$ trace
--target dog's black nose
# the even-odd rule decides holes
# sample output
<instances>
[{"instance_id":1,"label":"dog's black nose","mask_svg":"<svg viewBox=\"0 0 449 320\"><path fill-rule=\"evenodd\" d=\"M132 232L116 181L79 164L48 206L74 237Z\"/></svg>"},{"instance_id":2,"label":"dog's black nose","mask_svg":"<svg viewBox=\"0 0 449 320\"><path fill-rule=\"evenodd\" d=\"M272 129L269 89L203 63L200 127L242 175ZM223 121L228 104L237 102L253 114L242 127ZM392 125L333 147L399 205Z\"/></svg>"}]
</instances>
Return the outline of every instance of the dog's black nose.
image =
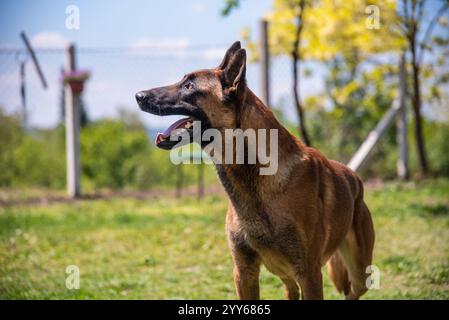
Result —
<instances>
[{"instance_id":1,"label":"dog's black nose","mask_svg":"<svg viewBox=\"0 0 449 320\"><path fill-rule=\"evenodd\" d=\"M147 96L145 92L141 91L137 93L136 94L135 96L138 103L144 103L147 98Z\"/></svg>"}]
</instances>

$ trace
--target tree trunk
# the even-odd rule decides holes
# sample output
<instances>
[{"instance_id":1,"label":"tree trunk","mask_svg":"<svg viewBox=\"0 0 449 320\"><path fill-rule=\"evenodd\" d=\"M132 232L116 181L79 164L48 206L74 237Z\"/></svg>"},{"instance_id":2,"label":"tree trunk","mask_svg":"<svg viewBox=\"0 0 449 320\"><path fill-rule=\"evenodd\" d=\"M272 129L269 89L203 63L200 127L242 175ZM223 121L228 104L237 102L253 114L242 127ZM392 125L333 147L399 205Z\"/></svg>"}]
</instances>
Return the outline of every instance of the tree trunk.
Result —
<instances>
[{"instance_id":1,"label":"tree trunk","mask_svg":"<svg viewBox=\"0 0 449 320\"><path fill-rule=\"evenodd\" d=\"M423 134L422 123L421 106L420 77L420 66L417 61L416 47L416 43L414 38L411 44L412 61L413 79L413 93L412 102L415 121L414 126L414 132L416 141L416 145L418 160L419 167L420 171L423 176L428 173L428 165Z\"/></svg>"},{"instance_id":2,"label":"tree trunk","mask_svg":"<svg viewBox=\"0 0 449 320\"><path fill-rule=\"evenodd\" d=\"M305 125L305 121L304 112L300 101L298 83L299 85L298 72L299 74L298 62L298 58L293 53L292 61L293 59L293 93L296 107L299 120L299 131L305 144L309 147L311 145L309 136L306 129Z\"/></svg>"},{"instance_id":3,"label":"tree trunk","mask_svg":"<svg viewBox=\"0 0 449 320\"><path fill-rule=\"evenodd\" d=\"M304 0L300 1L300 11L297 18L297 26L293 48L291 55L292 55L293 69L293 94L299 120L299 131L304 143L308 146L311 146L311 142L306 128L305 122L305 118L303 108L301 104L299 93L299 84L300 72L298 64L299 64L301 59L299 50L301 39L301 35L303 24L303 13L305 4Z\"/></svg>"}]
</instances>

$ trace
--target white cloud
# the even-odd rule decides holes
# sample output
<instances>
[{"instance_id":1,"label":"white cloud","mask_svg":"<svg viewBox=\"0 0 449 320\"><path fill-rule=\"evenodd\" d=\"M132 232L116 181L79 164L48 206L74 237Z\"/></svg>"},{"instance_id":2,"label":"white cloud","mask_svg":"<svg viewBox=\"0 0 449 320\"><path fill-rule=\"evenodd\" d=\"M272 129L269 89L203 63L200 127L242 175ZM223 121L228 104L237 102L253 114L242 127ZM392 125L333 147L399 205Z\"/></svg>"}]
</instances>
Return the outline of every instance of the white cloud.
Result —
<instances>
[{"instance_id":1,"label":"white cloud","mask_svg":"<svg viewBox=\"0 0 449 320\"><path fill-rule=\"evenodd\" d=\"M184 37L180 38L153 39L143 37L131 43L129 47L129 53L133 55L148 56L155 56L159 55L168 56L179 59L186 58L190 44L190 40Z\"/></svg>"},{"instance_id":2,"label":"white cloud","mask_svg":"<svg viewBox=\"0 0 449 320\"><path fill-rule=\"evenodd\" d=\"M60 33L52 31L45 31L39 33L32 37L31 42L34 47L53 48L64 48L68 45L69 41L63 36Z\"/></svg>"},{"instance_id":3,"label":"white cloud","mask_svg":"<svg viewBox=\"0 0 449 320\"><path fill-rule=\"evenodd\" d=\"M175 39L168 38L162 39L140 38L130 44L129 49L130 54L138 55L161 56L173 58L183 58L190 57L207 61L220 61L223 57L226 51L226 47L213 47L202 49L196 48L193 46L188 38L182 37L184 38L173 38Z\"/></svg>"},{"instance_id":4,"label":"white cloud","mask_svg":"<svg viewBox=\"0 0 449 320\"><path fill-rule=\"evenodd\" d=\"M187 49L190 44L190 40L188 38L168 39L170 38L164 39L152 39L143 37L137 40L132 43L130 47L135 50L149 49L166 50L183 50Z\"/></svg>"},{"instance_id":5,"label":"white cloud","mask_svg":"<svg viewBox=\"0 0 449 320\"><path fill-rule=\"evenodd\" d=\"M3 50L18 50L18 47L10 43L0 43L0 49Z\"/></svg>"},{"instance_id":6,"label":"white cloud","mask_svg":"<svg viewBox=\"0 0 449 320\"><path fill-rule=\"evenodd\" d=\"M202 52L202 57L206 60L218 60L222 59L226 51L226 48L222 47L224 48L212 48L204 50L203 54Z\"/></svg>"},{"instance_id":7,"label":"white cloud","mask_svg":"<svg viewBox=\"0 0 449 320\"><path fill-rule=\"evenodd\" d=\"M129 49L129 54L133 55L146 56L161 56L170 57L174 59L182 59L186 58L189 53L188 51L191 43L189 39L184 37L180 38L176 38L154 39L144 37L136 40L130 44Z\"/></svg>"},{"instance_id":8,"label":"white cloud","mask_svg":"<svg viewBox=\"0 0 449 320\"><path fill-rule=\"evenodd\" d=\"M192 6L193 11L196 13L200 14L206 12L208 8L206 4L202 2L195 2Z\"/></svg>"}]
</instances>

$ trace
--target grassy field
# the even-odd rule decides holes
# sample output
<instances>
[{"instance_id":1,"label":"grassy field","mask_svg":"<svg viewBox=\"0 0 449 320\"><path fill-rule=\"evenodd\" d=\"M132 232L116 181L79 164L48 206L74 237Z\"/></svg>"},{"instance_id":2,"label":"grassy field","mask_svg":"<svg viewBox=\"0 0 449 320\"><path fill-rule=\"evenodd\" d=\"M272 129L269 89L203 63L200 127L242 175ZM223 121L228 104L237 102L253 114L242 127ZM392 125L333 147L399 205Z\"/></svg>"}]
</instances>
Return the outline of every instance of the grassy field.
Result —
<instances>
[{"instance_id":1,"label":"grassy field","mask_svg":"<svg viewBox=\"0 0 449 320\"><path fill-rule=\"evenodd\" d=\"M209 196L199 204L195 199L187 198L177 200L170 198L149 199L115 198L46 204L30 204L3 206L0 210L0 299L234 299L231 258L227 248L224 227L226 200L223 196ZM449 299L449 180L428 180L417 183L390 183L379 187L372 187L367 190L367 202L373 214L377 236L374 263L381 271L380 290L370 290L363 298L368 299ZM278 279L263 268L261 276L261 298L266 299L283 299L283 286ZM80 290L70 290L65 287L67 265L78 265L80 270ZM324 270L325 286L325 299L341 299L330 283Z\"/></svg>"}]
</instances>

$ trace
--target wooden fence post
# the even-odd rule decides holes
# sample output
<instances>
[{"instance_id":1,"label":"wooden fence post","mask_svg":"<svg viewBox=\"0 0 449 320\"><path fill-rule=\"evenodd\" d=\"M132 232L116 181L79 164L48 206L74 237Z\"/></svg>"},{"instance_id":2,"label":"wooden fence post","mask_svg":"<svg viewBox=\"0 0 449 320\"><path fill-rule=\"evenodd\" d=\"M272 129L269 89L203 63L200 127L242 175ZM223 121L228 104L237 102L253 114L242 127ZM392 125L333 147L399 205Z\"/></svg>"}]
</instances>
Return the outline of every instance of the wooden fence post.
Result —
<instances>
[{"instance_id":1,"label":"wooden fence post","mask_svg":"<svg viewBox=\"0 0 449 320\"><path fill-rule=\"evenodd\" d=\"M380 139L389 127L397 115L399 111L399 104L398 100L394 100L392 106L371 132L348 163L348 167L355 171L359 169L366 160L369 154Z\"/></svg>"},{"instance_id":2,"label":"wooden fence post","mask_svg":"<svg viewBox=\"0 0 449 320\"><path fill-rule=\"evenodd\" d=\"M260 23L260 55L261 77L261 91L262 101L270 108L270 93L269 82L270 78L269 71L270 57L269 53L268 30L268 20L262 19Z\"/></svg>"},{"instance_id":3,"label":"wooden fence post","mask_svg":"<svg viewBox=\"0 0 449 320\"><path fill-rule=\"evenodd\" d=\"M79 95L73 93L69 84L65 84L65 113L66 135L66 139L67 187L68 195L73 198L81 196L80 177L80 168L79 145L79 128L80 124L79 107ZM71 43L67 50L66 72L72 72L76 69L75 46Z\"/></svg>"},{"instance_id":4,"label":"wooden fence post","mask_svg":"<svg viewBox=\"0 0 449 320\"><path fill-rule=\"evenodd\" d=\"M400 153L398 161L398 175L402 178L408 176L407 160L408 156L407 131L406 116L406 82L405 57L402 55L399 67L399 95L393 102L392 106L371 132L348 163L348 167L355 171L357 171L363 164L371 151L392 123L394 119L398 116L398 133Z\"/></svg>"}]
</instances>

